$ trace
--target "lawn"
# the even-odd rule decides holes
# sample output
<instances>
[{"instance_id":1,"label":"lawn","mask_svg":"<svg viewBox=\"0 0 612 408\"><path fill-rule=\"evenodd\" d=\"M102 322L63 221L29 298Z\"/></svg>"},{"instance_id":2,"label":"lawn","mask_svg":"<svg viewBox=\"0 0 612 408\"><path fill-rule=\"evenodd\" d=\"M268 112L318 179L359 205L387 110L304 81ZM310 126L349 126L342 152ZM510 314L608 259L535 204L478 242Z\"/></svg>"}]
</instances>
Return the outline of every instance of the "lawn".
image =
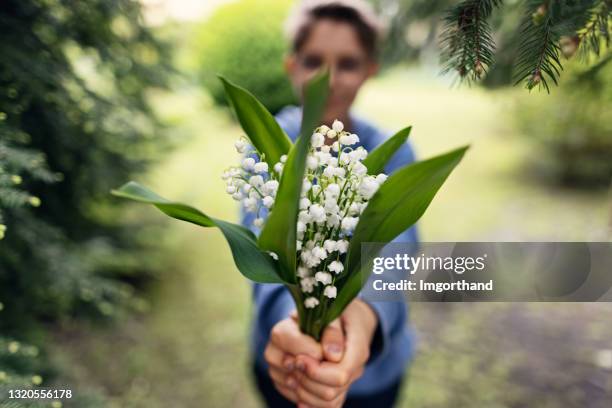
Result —
<instances>
[{"instance_id":1,"label":"lawn","mask_svg":"<svg viewBox=\"0 0 612 408\"><path fill-rule=\"evenodd\" d=\"M69 372L64 381L78 389L107 396L112 407L186 407L259 406L248 372L248 337L251 312L249 284L235 271L227 245L217 230L203 230L180 222L168 222L157 231L164 244L162 262L169 267L152 292L150 312L104 327L66 326L58 332L52 354ZM467 143L472 147L419 224L423 241L607 240L610 207L606 192L573 191L538 184L522 166L534 148L514 130L511 107L517 92L488 92L478 88L454 88L423 70L399 69L369 83L357 103L357 110L392 131L412 123L411 141L421 159ZM420 407L519 407L527 401L540 401L539 406L598 406L612 388L609 371L596 365L611 347L612 329L604 324L612 309L606 305L497 304L412 304L412 323L419 339L418 353L402 400L403 406ZM208 97L192 86L153 96L162 115L172 127L171 139L177 147L142 180L167 197L193 204L214 217L237 219L237 205L224 192L224 185L218 176L237 159L232 142L242 133L227 112L212 107ZM131 215L144 221L160 219L153 209L138 206Z\"/></svg>"}]
</instances>

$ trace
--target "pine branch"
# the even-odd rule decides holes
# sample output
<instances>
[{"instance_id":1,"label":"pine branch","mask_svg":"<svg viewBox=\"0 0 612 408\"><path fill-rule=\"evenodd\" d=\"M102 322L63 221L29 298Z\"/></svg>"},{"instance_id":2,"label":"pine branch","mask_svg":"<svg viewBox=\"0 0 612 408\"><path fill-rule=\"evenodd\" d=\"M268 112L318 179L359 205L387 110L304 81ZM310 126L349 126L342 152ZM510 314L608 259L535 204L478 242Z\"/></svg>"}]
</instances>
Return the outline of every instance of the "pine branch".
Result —
<instances>
[{"instance_id":1,"label":"pine branch","mask_svg":"<svg viewBox=\"0 0 612 408\"><path fill-rule=\"evenodd\" d=\"M550 93L548 79L558 85L558 78L562 69L560 58L561 49L558 43L560 36L554 23L552 7L556 4L552 1L545 2L530 2L532 7L528 6L526 15L521 25L519 50L515 66L515 85L524 81L526 86L530 90L537 86L542 86Z\"/></svg>"},{"instance_id":2,"label":"pine branch","mask_svg":"<svg viewBox=\"0 0 612 408\"><path fill-rule=\"evenodd\" d=\"M448 11L444 19L445 26L443 31L441 45L442 50L443 74L452 71L457 71L462 79L472 81L480 79L487 70L493 63L493 57L495 46L492 36L492 30L487 20L494 9L502 5L502 0L465 0Z\"/></svg>"},{"instance_id":3,"label":"pine branch","mask_svg":"<svg viewBox=\"0 0 612 408\"><path fill-rule=\"evenodd\" d=\"M587 21L585 26L577 31L577 35L579 43L579 55L587 62L592 54L599 57L602 51L602 42L606 48L610 46L610 26L612 23L612 1L608 0L600 0L595 2L594 6L587 11Z\"/></svg>"},{"instance_id":4,"label":"pine branch","mask_svg":"<svg viewBox=\"0 0 612 408\"><path fill-rule=\"evenodd\" d=\"M30 203L31 196L27 193L13 188L4 188L0 187L0 207L9 208L15 208L23 206Z\"/></svg>"}]
</instances>

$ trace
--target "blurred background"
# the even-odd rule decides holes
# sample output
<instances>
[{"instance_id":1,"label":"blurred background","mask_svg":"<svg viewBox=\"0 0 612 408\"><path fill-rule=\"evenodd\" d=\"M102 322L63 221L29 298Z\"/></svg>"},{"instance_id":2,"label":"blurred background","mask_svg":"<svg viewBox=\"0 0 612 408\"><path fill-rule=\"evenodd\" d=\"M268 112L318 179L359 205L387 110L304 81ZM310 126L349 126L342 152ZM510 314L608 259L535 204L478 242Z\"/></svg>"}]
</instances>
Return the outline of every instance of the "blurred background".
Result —
<instances>
[{"instance_id":1,"label":"blurred background","mask_svg":"<svg viewBox=\"0 0 612 408\"><path fill-rule=\"evenodd\" d=\"M281 64L287 49L281 26L293 2L288 0L142 0L4 0L0 5L0 237L0 406L15 407L142 407L257 406L261 404L249 377L248 336L251 311L249 284L235 270L228 248L219 231L166 220L151 208L123 203L107 194L130 178L143 182L165 196L197 206L213 216L237 221L238 207L226 193L219 175L237 158L232 144L242 133L228 110L215 75L218 71L253 92L273 112L295 101ZM451 1L377 0L372 3L391 24L382 57L383 71L361 92L355 109L389 131L413 124L411 142L421 159L469 142L473 146L419 223L422 241L609 241L612 227L611 175L612 171L612 66L609 55L590 61L565 60L559 87L551 86L550 93L510 86L512 39L508 33L517 27L520 15L512 0L505 12L492 18L500 48L498 62L480 84L460 85L452 75L439 75L441 18ZM411 304L411 318L419 348L402 392L401 407L612 407L612 304ZM73 389L72 401L34 404L1 401L7 390L36 386Z\"/></svg>"}]
</instances>

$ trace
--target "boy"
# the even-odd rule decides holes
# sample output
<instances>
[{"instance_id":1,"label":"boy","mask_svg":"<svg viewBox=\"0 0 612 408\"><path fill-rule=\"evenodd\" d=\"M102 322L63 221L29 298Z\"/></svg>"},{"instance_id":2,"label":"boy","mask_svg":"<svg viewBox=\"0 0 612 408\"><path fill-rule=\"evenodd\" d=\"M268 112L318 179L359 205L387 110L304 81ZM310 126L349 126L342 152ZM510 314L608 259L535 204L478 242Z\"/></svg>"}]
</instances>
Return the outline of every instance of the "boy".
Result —
<instances>
[{"instance_id":1,"label":"boy","mask_svg":"<svg viewBox=\"0 0 612 408\"><path fill-rule=\"evenodd\" d=\"M301 333L292 315L293 301L288 291L281 285L254 284L254 297L256 312L253 334L254 371L258 387L269 407L297 406L302 407L385 407L392 406L397 397L401 380L412 352L412 343L407 326L407 309L404 303L368 303L358 298L352 302L340 318L326 329L320 343ZM360 137L360 144L370 151L383 141L386 135L372 125L351 113L350 108L364 82L378 71L376 56L382 27L371 8L362 0L305 0L298 6L289 20L288 31L293 50L284 63L298 95L309 79L325 66L330 72L330 95L322 122L330 126L335 119L342 121L347 129ZM297 107L286 107L275 118L293 141L298 137L301 121L301 109ZM412 151L406 143L391 160L385 169L387 173L414 160ZM404 232L395 240L405 242L415 242L417 238L414 228ZM243 218L244 225L252 225L250 217Z\"/></svg>"}]
</instances>

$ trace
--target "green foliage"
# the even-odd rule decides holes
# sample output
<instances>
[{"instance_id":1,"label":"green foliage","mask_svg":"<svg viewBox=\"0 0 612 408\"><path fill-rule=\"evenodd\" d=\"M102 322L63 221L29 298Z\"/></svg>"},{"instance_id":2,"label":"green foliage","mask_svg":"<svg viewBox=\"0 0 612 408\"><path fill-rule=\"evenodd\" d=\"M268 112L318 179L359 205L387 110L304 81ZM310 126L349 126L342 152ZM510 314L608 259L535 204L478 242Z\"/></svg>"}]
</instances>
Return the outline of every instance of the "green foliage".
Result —
<instances>
[{"instance_id":1,"label":"green foliage","mask_svg":"<svg viewBox=\"0 0 612 408\"><path fill-rule=\"evenodd\" d=\"M517 84L526 80L526 87L530 89L541 84L549 92L547 77L557 84L557 78L563 68L560 59L561 49L558 43L560 36L550 12L544 11L541 4L535 9L529 10L521 25L521 34L523 38L517 58L515 80Z\"/></svg>"},{"instance_id":2,"label":"green foliage","mask_svg":"<svg viewBox=\"0 0 612 408\"><path fill-rule=\"evenodd\" d=\"M501 64L513 66L513 75L515 84L523 82L528 89L536 87L549 90L549 81L557 84L562 68L561 56L572 57L579 49L581 55L592 55L599 56L605 53L610 43L610 28L612 24L612 8L609 0L530 0L521 5L523 16L520 28L509 42L507 35L502 35ZM491 17L491 11L502 6L501 0L466 0L448 9L445 20L445 34L442 41L445 72L456 71L462 79L471 80L479 79L490 69L494 68L494 56L496 45L493 39L493 33L488 21ZM514 3L507 6L513 14ZM504 52L503 48L510 48L512 52Z\"/></svg>"},{"instance_id":3,"label":"green foliage","mask_svg":"<svg viewBox=\"0 0 612 408\"><path fill-rule=\"evenodd\" d=\"M0 336L0 406L6 407L23 408L27 407L34 408L52 407L52 401L30 402L32 401L9 400L9 390L25 390L32 389L43 382L44 378L40 374L42 366L38 348L12 339Z\"/></svg>"},{"instance_id":4,"label":"green foliage","mask_svg":"<svg viewBox=\"0 0 612 408\"><path fill-rule=\"evenodd\" d=\"M153 156L153 142L159 142L156 130L159 126L146 101L145 92L152 87L164 86L166 51L140 23L140 4L131 0L121 0L110 3L102 0L7 1L0 3L0 193L0 234L5 236L0 243L0 309L4 309L0 323L0 395L4 399L6 389L31 388L42 379L46 385L54 374L48 361L38 355L38 348L23 344L34 336L41 345L46 334L41 322L50 323L80 314L112 316L128 307L144 307L133 286L148 278L138 252L143 245L125 233L131 230L117 223L121 210L108 205L107 191L118 182L142 169ZM12 402L12 406L52 406L50 401L38 404ZM89 402L75 401L76 406L93 406Z\"/></svg>"},{"instance_id":5,"label":"green foliage","mask_svg":"<svg viewBox=\"0 0 612 408\"><path fill-rule=\"evenodd\" d=\"M3 224L2 208L17 208L29 205L35 207L40 206L40 198L31 195L22 188L23 177L41 182L51 183L57 181L59 177L49 171L42 153L26 147L29 136L18 129L5 125L6 113L0 111L0 240L4 237L7 227Z\"/></svg>"},{"instance_id":6,"label":"green foliage","mask_svg":"<svg viewBox=\"0 0 612 408\"><path fill-rule=\"evenodd\" d=\"M252 94L243 88L236 86L226 79L221 77L227 99L236 114L238 120L256 149L260 152L264 153L264 157L270 168L280 161L280 157L288 152L292 144L291 141L270 113Z\"/></svg>"},{"instance_id":7,"label":"green foliage","mask_svg":"<svg viewBox=\"0 0 612 408\"><path fill-rule=\"evenodd\" d=\"M296 242L297 238L296 227L298 218L300 195L302 189L307 157L313 131L317 126L324 112L329 92L329 74L325 74L314 77L307 85L304 94L304 104L300 135L295 144L290 151L282 175L277 195L275 199L276 203L274 210L270 213L258 240L260 247L278 254L283 280L290 283L296 283Z\"/></svg>"},{"instance_id":8,"label":"green foliage","mask_svg":"<svg viewBox=\"0 0 612 408\"><path fill-rule=\"evenodd\" d=\"M493 62L494 44L492 33L488 20L493 10L501 5L501 0L464 0L458 5L450 9L445 18L445 31L442 37L443 50L442 59L445 65L444 72L457 70L462 78L477 80L486 72L486 67L491 66Z\"/></svg>"},{"instance_id":9,"label":"green foliage","mask_svg":"<svg viewBox=\"0 0 612 408\"><path fill-rule=\"evenodd\" d=\"M411 125L401 130L370 152L366 158L362 163L367 167L369 175L376 175L383 172L387 163L395 153L407 140L412 128Z\"/></svg>"},{"instance_id":10,"label":"green foliage","mask_svg":"<svg viewBox=\"0 0 612 408\"><path fill-rule=\"evenodd\" d=\"M222 105L227 104L223 87L217 80L217 74L221 74L230 80L240 84L251 91L272 113L276 112L286 105L295 102L295 97L283 68L282 61L287 49L282 30L282 23L292 2L288 0L241 0L219 8L215 13L198 28L195 41L195 51L198 57L198 72L203 85L209 90L215 102Z\"/></svg>"},{"instance_id":11,"label":"green foliage","mask_svg":"<svg viewBox=\"0 0 612 408\"><path fill-rule=\"evenodd\" d=\"M164 86L166 51L140 23L140 4L131 0L122 0L110 3L102 0L70 1L7 1L0 5L0 207L7 234L0 245L0 295L6 311L0 322L0 331L20 335L39 319L53 320L66 315L87 312L108 316L116 313L118 305L142 306L142 302L135 296L133 285L146 276L138 258L139 245L117 221L121 210L107 204L108 190L129 175L141 170L152 157L153 142L159 142L155 129L160 128L146 101L145 92L153 86Z\"/></svg>"},{"instance_id":12,"label":"green foliage","mask_svg":"<svg viewBox=\"0 0 612 408\"><path fill-rule=\"evenodd\" d=\"M561 82L558 94L540 97L530 100L520 100L517 104L518 122L522 132L539 146L538 153L532 161L537 170L557 183L587 187L596 186L608 186L612 179L612 126L608 116L602 114L602 107L612 106L612 57L609 56L591 67L581 68L576 64L570 64L567 77Z\"/></svg>"},{"instance_id":13,"label":"green foliage","mask_svg":"<svg viewBox=\"0 0 612 408\"><path fill-rule=\"evenodd\" d=\"M38 347L26 343L12 338L0 335L0 406L10 408L53 408L57 406L58 402L53 400L37 401L13 399L9 399L9 390L29 390L42 385L47 385L47 378L50 373ZM3 313L4 305L0 301L0 317Z\"/></svg>"}]
</instances>

